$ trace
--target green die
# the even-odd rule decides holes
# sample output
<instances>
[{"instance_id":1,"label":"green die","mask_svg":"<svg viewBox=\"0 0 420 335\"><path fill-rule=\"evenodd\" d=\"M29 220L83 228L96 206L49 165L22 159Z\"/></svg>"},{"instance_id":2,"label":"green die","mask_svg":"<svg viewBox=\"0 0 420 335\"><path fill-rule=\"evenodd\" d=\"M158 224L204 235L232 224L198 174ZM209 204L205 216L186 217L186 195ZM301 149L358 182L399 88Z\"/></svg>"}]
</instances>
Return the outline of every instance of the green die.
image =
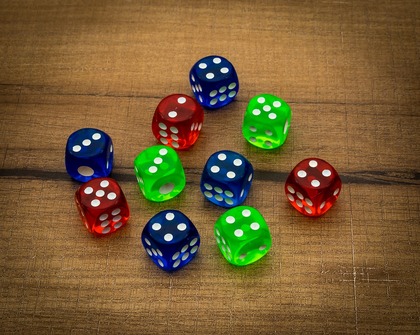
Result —
<instances>
[{"instance_id":1,"label":"green die","mask_svg":"<svg viewBox=\"0 0 420 335\"><path fill-rule=\"evenodd\" d=\"M287 137L291 121L291 110L288 104L283 100L273 95L267 94L260 94L251 99L247 107L244 117L242 129L243 135L248 142L257 147L265 149L273 149L282 145L285 141Z\"/></svg>"},{"instance_id":2,"label":"green die","mask_svg":"<svg viewBox=\"0 0 420 335\"><path fill-rule=\"evenodd\" d=\"M214 231L217 243L223 255L230 263L238 266L242 266L250 264L262 258L269 250L272 244L272 241L268 226L262 215L254 208L247 206L239 206L229 210L219 217L215 224Z\"/></svg>"},{"instance_id":3,"label":"green die","mask_svg":"<svg viewBox=\"0 0 420 335\"><path fill-rule=\"evenodd\" d=\"M178 155L175 150L169 147L161 145L156 145L148 148L141 152L134 160L134 169L140 189L146 199L157 202L169 200L179 194L185 188L186 180L184 170Z\"/></svg>"}]
</instances>

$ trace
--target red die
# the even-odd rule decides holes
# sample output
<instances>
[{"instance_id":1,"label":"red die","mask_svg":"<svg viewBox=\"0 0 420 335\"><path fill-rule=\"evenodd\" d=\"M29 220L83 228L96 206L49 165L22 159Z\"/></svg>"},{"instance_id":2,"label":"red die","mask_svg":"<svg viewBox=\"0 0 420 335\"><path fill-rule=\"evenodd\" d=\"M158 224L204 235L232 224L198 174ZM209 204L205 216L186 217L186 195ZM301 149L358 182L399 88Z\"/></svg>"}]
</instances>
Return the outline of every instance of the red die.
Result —
<instances>
[{"instance_id":1,"label":"red die","mask_svg":"<svg viewBox=\"0 0 420 335\"><path fill-rule=\"evenodd\" d=\"M75 199L79 212L84 223L90 232L96 235L102 235L111 233L125 225L129 217L129 208L125 197L118 183L113 178L95 178L80 186L76 192Z\"/></svg>"},{"instance_id":2,"label":"red die","mask_svg":"<svg viewBox=\"0 0 420 335\"><path fill-rule=\"evenodd\" d=\"M320 216L330 209L338 197L342 185L341 180L336 170L327 162L318 158L309 158L298 163L288 176L285 185L285 190L287 197L292 205L301 213L307 216Z\"/></svg>"},{"instance_id":3,"label":"red die","mask_svg":"<svg viewBox=\"0 0 420 335\"><path fill-rule=\"evenodd\" d=\"M204 114L203 109L197 101L189 96L182 94L174 94L168 96L161 100L155 111L152 123L152 130L154 135L162 144L167 145L175 149L187 149L195 143L198 137L203 124Z\"/></svg>"}]
</instances>

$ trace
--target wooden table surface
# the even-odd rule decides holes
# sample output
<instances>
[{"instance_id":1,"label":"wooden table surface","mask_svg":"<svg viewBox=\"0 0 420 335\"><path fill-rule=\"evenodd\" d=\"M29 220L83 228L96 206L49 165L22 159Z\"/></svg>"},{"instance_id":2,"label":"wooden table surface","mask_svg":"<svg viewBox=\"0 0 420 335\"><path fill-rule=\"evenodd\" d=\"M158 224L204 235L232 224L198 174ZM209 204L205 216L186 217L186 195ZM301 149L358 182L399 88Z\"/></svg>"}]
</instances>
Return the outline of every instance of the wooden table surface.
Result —
<instances>
[{"instance_id":1,"label":"wooden table surface","mask_svg":"<svg viewBox=\"0 0 420 335\"><path fill-rule=\"evenodd\" d=\"M0 2L0 334L319 334L330 333L341 334L420 333L420 256L419 97L419 17L419 1L149 1L4 1ZM206 111L203 130L192 150L179 153L186 172L187 186L178 197L163 203L150 203L140 194L133 172L133 159L142 150L157 143L151 132L151 118L160 99L175 92L192 95L187 74L196 60L214 53L230 59L239 74L241 88L235 101L218 111ZM240 268L229 265L220 254L213 236L213 224L225 210L206 201L199 190L200 173L209 155L221 149L235 150L247 157L255 166L255 180L245 204L259 209L271 228L273 246L267 256L252 265ZM129 224L114 235L102 238L92 237L82 224L74 202L74 192L80 184L70 179L64 168L64 149L69 134L82 127L96 127L110 134L115 144L115 163L112 175L120 184L132 209ZM151 263L139 239L146 221L161 209L181 209L196 225L203 241L197 257L186 267L170 275ZM289 205L283 190L287 175L301 159L314 156L330 161L343 179L343 191L334 207L318 219L304 217ZM249 145L241 135L242 118L249 99L260 93L274 93L288 102L293 112L291 129L286 143L279 150L265 151Z\"/></svg>"}]
</instances>

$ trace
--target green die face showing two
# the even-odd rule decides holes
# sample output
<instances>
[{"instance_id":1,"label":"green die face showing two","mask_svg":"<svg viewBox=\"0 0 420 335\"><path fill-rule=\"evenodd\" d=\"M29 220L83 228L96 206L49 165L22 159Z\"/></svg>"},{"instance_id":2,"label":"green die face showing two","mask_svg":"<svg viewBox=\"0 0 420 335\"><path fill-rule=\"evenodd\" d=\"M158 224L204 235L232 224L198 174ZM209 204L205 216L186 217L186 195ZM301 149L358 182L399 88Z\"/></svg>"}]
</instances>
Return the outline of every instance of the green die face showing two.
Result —
<instances>
[{"instance_id":1,"label":"green die face showing two","mask_svg":"<svg viewBox=\"0 0 420 335\"><path fill-rule=\"evenodd\" d=\"M186 181L184 170L180 160L175 150L169 147L161 145L156 145L148 148L141 152L134 160L134 168L138 183L141 190L146 199L157 202L161 202L172 198L179 194L185 187Z\"/></svg>"},{"instance_id":2,"label":"green die face showing two","mask_svg":"<svg viewBox=\"0 0 420 335\"><path fill-rule=\"evenodd\" d=\"M244 118L242 129L243 135L248 142L257 147L265 149L273 149L282 145L285 141L287 137L291 121L291 110L288 104L283 100L273 95L267 94L263 94L253 97L249 103Z\"/></svg>"},{"instance_id":3,"label":"green die face showing two","mask_svg":"<svg viewBox=\"0 0 420 335\"><path fill-rule=\"evenodd\" d=\"M268 226L265 220L259 212L254 208L247 206L238 206L227 211L216 221L214 231L217 243L223 255L230 263L238 266L242 266L250 264L260 259L268 252L272 245L272 241Z\"/></svg>"}]
</instances>

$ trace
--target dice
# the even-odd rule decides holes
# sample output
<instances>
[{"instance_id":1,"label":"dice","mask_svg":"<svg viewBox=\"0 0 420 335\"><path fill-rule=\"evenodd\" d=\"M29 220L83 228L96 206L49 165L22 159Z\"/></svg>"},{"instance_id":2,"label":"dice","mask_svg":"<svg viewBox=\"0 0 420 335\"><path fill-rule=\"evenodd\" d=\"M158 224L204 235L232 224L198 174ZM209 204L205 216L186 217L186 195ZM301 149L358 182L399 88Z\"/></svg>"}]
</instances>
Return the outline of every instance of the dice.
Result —
<instances>
[{"instance_id":1,"label":"dice","mask_svg":"<svg viewBox=\"0 0 420 335\"><path fill-rule=\"evenodd\" d=\"M291 121L291 110L287 103L281 99L273 95L267 94L261 94L252 98L249 103L246 110L243 121L242 132L244 137L250 144L263 149L273 149L282 145L285 141L288 134Z\"/></svg>"},{"instance_id":2,"label":"dice","mask_svg":"<svg viewBox=\"0 0 420 335\"><path fill-rule=\"evenodd\" d=\"M188 264L195 256L200 245L200 237L196 228L186 215L177 210L164 210L153 216L146 224L142 232L141 241L147 253L156 265L162 269L168 271L178 270Z\"/></svg>"},{"instance_id":3,"label":"dice","mask_svg":"<svg viewBox=\"0 0 420 335\"><path fill-rule=\"evenodd\" d=\"M86 182L97 177L107 177L111 172L113 164L113 145L110 136L98 129L90 128L84 128L76 131L69 136L66 146L65 159L65 164L68 174L74 179L81 182Z\"/></svg>"},{"instance_id":4,"label":"dice","mask_svg":"<svg viewBox=\"0 0 420 335\"><path fill-rule=\"evenodd\" d=\"M342 185L341 180L336 170L327 162L318 158L307 158L296 165L287 178L285 185L285 192L288 199L294 208L304 215L316 217L321 215L328 211L337 199L340 193Z\"/></svg>"},{"instance_id":5,"label":"dice","mask_svg":"<svg viewBox=\"0 0 420 335\"><path fill-rule=\"evenodd\" d=\"M228 208L236 206L242 203L246 198L249 192L252 182L254 170L252 164L243 156L239 153L227 150L222 150L211 155L204 167L200 184L201 191L208 200L216 205Z\"/></svg>"},{"instance_id":6,"label":"dice","mask_svg":"<svg viewBox=\"0 0 420 335\"><path fill-rule=\"evenodd\" d=\"M88 230L95 235L104 235L112 233L119 229L127 223L130 214L129 207L123 192L118 183L113 178L95 178L79 186L75 194L75 201L82 220Z\"/></svg>"},{"instance_id":7,"label":"dice","mask_svg":"<svg viewBox=\"0 0 420 335\"><path fill-rule=\"evenodd\" d=\"M170 147L159 145L155 145L144 150L134 159L134 168L139 187L145 198L151 201L160 202L171 199L180 193L185 188L186 180L184 170L181 162L175 150Z\"/></svg>"},{"instance_id":8,"label":"dice","mask_svg":"<svg viewBox=\"0 0 420 335\"><path fill-rule=\"evenodd\" d=\"M222 107L230 103L238 93L239 87L238 77L235 69L231 63L224 57L212 55L202 58L194 64L190 71L189 77L192 90L197 100L206 108L214 109Z\"/></svg>"},{"instance_id":9,"label":"dice","mask_svg":"<svg viewBox=\"0 0 420 335\"><path fill-rule=\"evenodd\" d=\"M202 127L204 116L203 110L199 103L194 99L186 95L180 94L174 94L163 98L158 105L154 114L152 124L152 131L157 140L164 144L176 149L186 149L190 147L196 142Z\"/></svg>"},{"instance_id":10,"label":"dice","mask_svg":"<svg viewBox=\"0 0 420 335\"><path fill-rule=\"evenodd\" d=\"M217 244L221 252L228 262L235 265L242 266L250 264L262 258L269 250L272 244L272 238L267 223L259 211L252 207L246 206L238 206L227 211L219 217L214 226L214 232Z\"/></svg>"}]
</instances>

